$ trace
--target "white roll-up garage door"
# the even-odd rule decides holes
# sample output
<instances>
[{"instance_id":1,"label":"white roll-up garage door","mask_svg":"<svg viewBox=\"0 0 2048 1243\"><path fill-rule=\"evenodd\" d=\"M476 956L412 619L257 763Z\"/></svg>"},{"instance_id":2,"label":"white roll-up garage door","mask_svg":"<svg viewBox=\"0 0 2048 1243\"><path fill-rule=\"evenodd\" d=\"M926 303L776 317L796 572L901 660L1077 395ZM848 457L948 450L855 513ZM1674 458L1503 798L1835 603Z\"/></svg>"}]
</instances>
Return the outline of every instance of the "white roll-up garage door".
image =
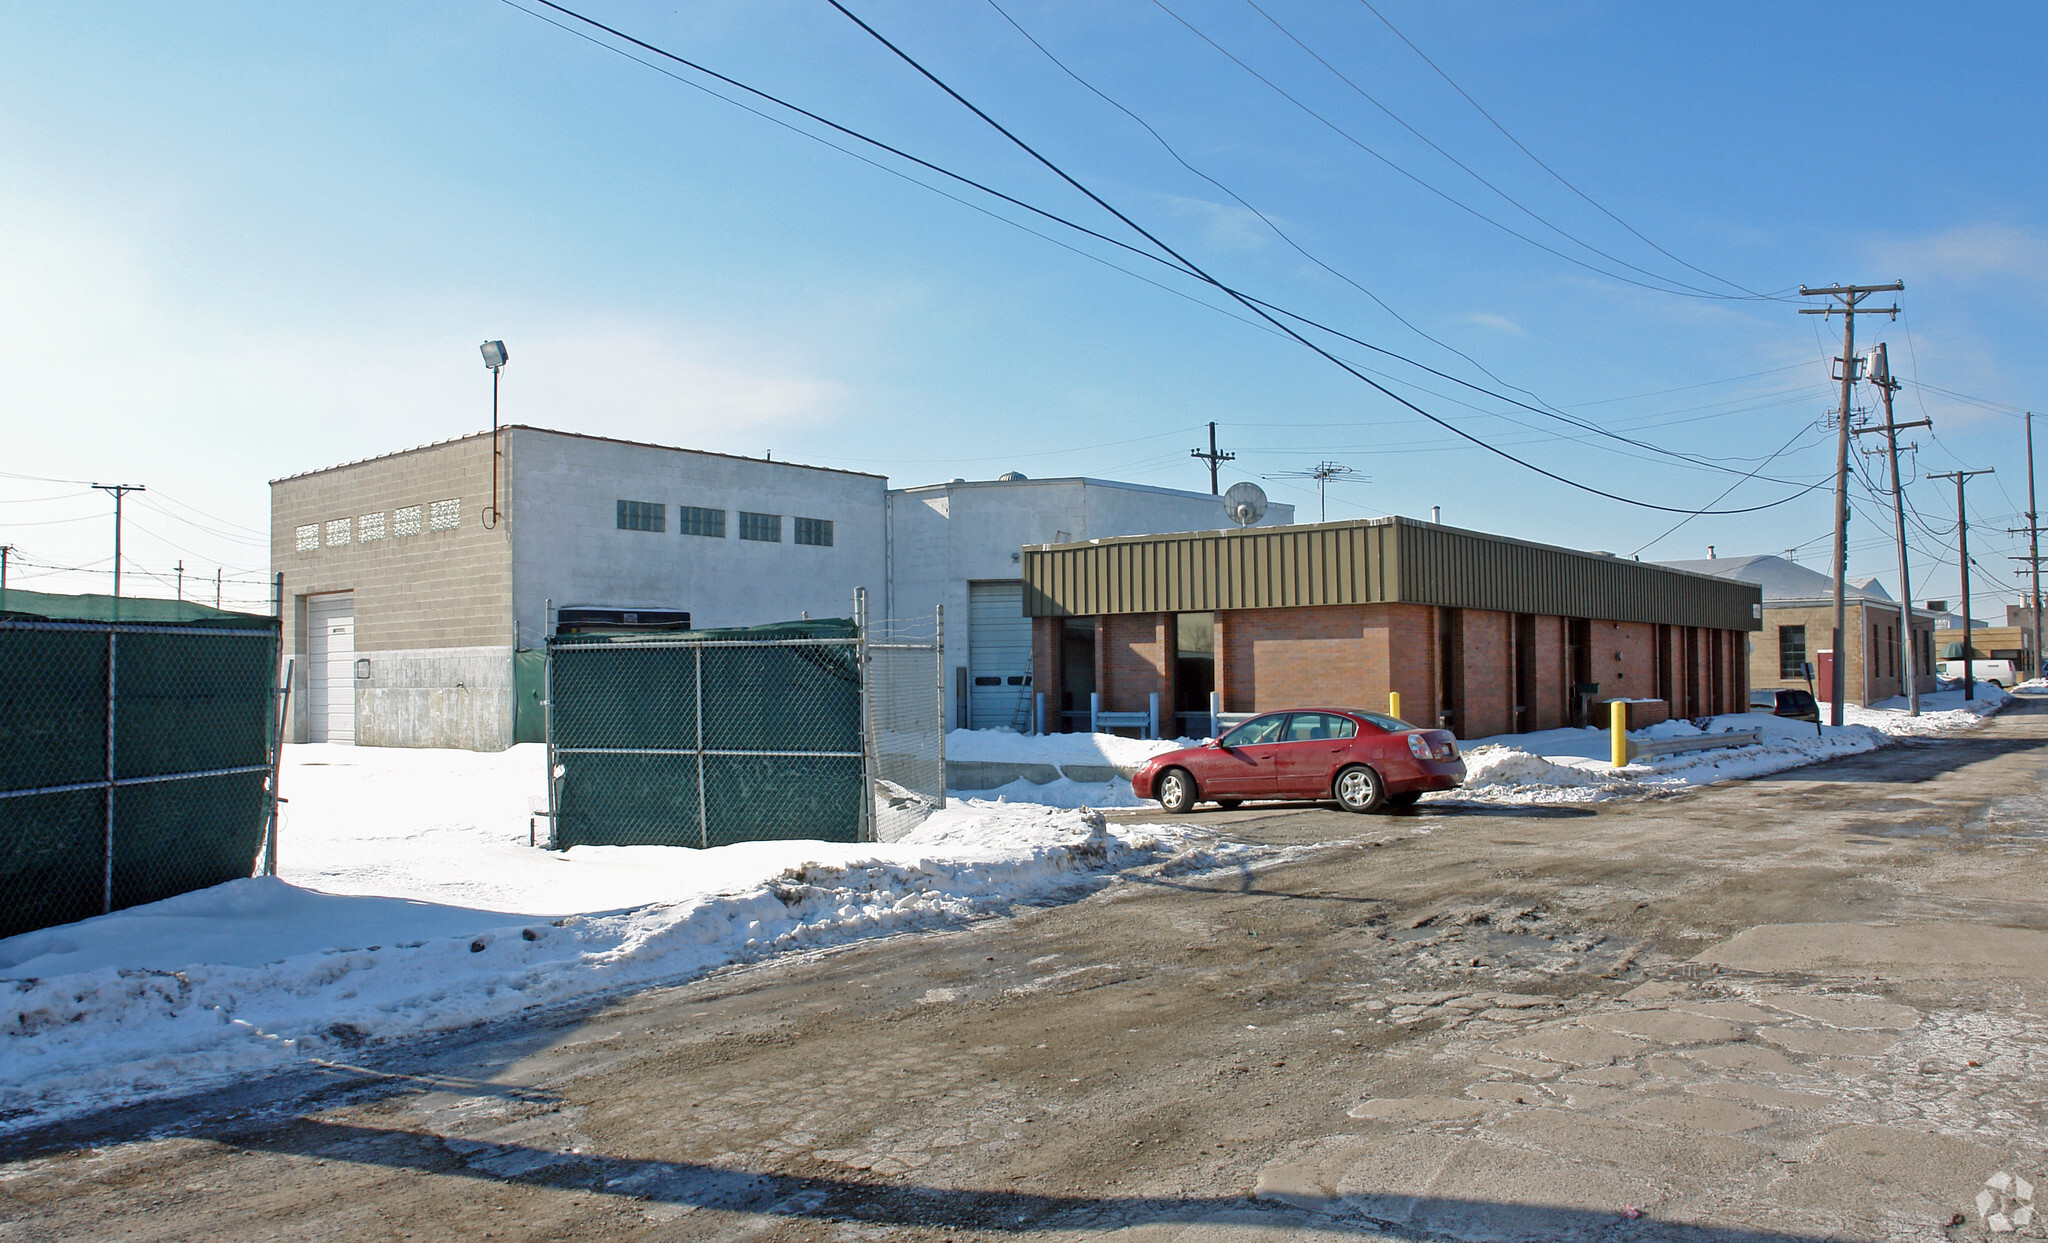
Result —
<instances>
[{"instance_id":1,"label":"white roll-up garage door","mask_svg":"<svg viewBox=\"0 0 2048 1243\"><path fill-rule=\"evenodd\" d=\"M1031 694L1031 620L1022 614L1022 582L970 582L969 587L969 615L970 727L979 729L1020 727L1029 724L1028 705Z\"/></svg>"},{"instance_id":2,"label":"white roll-up garage door","mask_svg":"<svg viewBox=\"0 0 2048 1243\"><path fill-rule=\"evenodd\" d=\"M352 593L340 592L307 597L307 742L353 743L354 716L354 626Z\"/></svg>"}]
</instances>

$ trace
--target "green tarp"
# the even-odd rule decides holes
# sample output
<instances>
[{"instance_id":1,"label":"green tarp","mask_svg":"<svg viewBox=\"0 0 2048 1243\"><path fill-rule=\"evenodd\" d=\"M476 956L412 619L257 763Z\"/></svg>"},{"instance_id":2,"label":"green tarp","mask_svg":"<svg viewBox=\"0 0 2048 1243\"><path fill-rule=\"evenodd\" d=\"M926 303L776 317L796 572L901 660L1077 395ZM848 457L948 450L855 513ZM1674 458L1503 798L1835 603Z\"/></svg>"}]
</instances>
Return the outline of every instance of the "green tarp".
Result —
<instances>
[{"instance_id":1,"label":"green tarp","mask_svg":"<svg viewBox=\"0 0 2048 1243\"><path fill-rule=\"evenodd\" d=\"M106 909L111 845L111 906L119 909L250 875L268 815L266 786L277 657L277 620L167 601L9 591L0 602L0 937L95 915ZM108 702L110 660L114 671L112 713Z\"/></svg>"},{"instance_id":2,"label":"green tarp","mask_svg":"<svg viewBox=\"0 0 2048 1243\"><path fill-rule=\"evenodd\" d=\"M788 839L858 840L861 780L860 691L852 620L824 619L749 628L638 635L555 636L550 641L553 746L559 767L554 844L717 846L743 840Z\"/></svg>"}]
</instances>

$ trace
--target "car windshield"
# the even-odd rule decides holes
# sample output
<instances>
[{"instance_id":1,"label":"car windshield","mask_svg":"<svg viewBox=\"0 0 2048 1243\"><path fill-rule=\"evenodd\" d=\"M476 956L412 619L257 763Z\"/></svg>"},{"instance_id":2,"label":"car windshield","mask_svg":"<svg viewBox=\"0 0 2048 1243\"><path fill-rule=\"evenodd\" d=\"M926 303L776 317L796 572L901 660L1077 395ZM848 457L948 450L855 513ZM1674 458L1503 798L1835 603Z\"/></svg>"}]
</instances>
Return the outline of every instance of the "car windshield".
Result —
<instances>
[{"instance_id":1,"label":"car windshield","mask_svg":"<svg viewBox=\"0 0 2048 1243\"><path fill-rule=\"evenodd\" d=\"M1399 732L1415 730L1420 727L1401 719L1384 714L1360 711L1354 711L1355 715L1388 732Z\"/></svg>"},{"instance_id":2,"label":"car windshield","mask_svg":"<svg viewBox=\"0 0 2048 1243\"><path fill-rule=\"evenodd\" d=\"M1247 721L1223 735L1219 742L1223 747L1237 747L1277 741L1286 714L1274 714Z\"/></svg>"}]
</instances>

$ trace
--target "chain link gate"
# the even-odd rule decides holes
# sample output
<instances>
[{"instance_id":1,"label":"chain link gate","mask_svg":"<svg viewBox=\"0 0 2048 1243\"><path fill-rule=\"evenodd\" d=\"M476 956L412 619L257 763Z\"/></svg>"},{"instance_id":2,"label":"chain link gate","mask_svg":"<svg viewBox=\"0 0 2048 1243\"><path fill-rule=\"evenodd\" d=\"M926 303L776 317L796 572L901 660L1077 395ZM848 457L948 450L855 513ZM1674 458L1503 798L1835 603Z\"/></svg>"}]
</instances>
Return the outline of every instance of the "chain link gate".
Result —
<instances>
[{"instance_id":1,"label":"chain link gate","mask_svg":"<svg viewBox=\"0 0 2048 1243\"><path fill-rule=\"evenodd\" d=\"M549 772L549 845L666 845L705 848L752 840L813 839L833 841L894 840L944 804L940 634L935 623L921 636L898 624L869 626L864 592L857 593L855 617L712 631L550 636L544 700Z\"/></svg>"},{"instance_id":2,"label":"chain link gate","mask_svg":"<svg viewBox=\"0 0 2048 1243\"><path fill-rule=\"evenodd\" d=\"M278 620L164 601L58 596L9 590L0 617L0 937L95 916L252 875L272 817L278 718Z\"/></svg>"}]
</instances>

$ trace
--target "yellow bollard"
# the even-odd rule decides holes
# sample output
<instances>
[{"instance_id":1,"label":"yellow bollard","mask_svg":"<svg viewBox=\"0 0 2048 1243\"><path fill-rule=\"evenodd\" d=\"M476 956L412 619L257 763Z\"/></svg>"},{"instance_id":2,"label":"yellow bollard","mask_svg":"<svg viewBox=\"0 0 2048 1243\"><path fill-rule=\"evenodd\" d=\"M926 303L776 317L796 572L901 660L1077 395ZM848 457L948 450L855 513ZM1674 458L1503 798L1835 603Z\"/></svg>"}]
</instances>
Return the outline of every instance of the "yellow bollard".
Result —
<instances>
[{"instance_id":1,"label":"yellow bollard","mask_svg":"<svg viewBox=\"0 0 2048 1243\"><path fill-rule=\"evenodd\" d=\"M1620 700L1611 702L1611 739L1612 745L1611 758L1613 767L1618 768L1626 766L1628 762L1627 713L1627 703Z\"/></svg>"},{"instance_id":2,"label":"yellow bollard","mask_svg":"<svg viewBox=\"0 0 2048 1243\"><path fill-rule=\"evenodd\" d=\"M1396 719L1401 719L1401 697L1399 691L1389 691L1389 715Z\"/></svg>"}]
</instances>

